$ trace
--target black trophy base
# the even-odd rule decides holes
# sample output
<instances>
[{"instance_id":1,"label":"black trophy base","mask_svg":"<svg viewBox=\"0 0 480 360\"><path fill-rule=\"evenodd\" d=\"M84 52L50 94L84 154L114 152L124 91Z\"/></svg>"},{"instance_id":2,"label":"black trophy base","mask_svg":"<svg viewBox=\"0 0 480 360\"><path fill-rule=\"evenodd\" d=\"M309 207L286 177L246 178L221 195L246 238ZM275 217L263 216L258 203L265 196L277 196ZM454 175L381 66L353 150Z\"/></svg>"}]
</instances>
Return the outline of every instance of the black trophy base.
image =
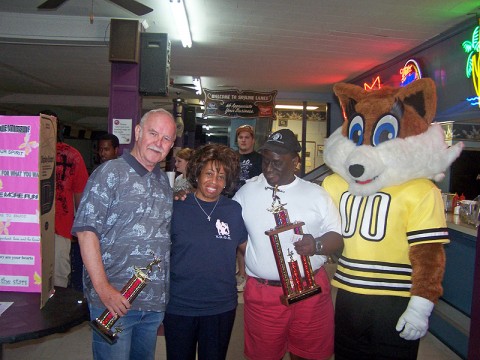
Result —
<instances>
[{"instance_id":1,"label":"black trophy base","mask_svg":"<svg viewBox=\"0 0 480 360\"><path fill-rule=\"evenodd\" d=\"M281 299L282 304L286 305L287 306L289 305L300 301L315 295L321 293L321 289L319 285L316 285L308 289L305 289L300 292L294 294L288 295L284 295L280 297Z\"/></svg>"},{"instance_id":2,"label":"black trophy base","mask_svg":"<svg viewBox=\"0 0 480 360\"><path fill-rule=\"evenodd\" d=\"M98 334L107 342L111 345L115 344L117 340L117 333L114 333L110 330L105 327L96 320L93 320L89 322L90 327Z\"/></svg>"}]
</instances>

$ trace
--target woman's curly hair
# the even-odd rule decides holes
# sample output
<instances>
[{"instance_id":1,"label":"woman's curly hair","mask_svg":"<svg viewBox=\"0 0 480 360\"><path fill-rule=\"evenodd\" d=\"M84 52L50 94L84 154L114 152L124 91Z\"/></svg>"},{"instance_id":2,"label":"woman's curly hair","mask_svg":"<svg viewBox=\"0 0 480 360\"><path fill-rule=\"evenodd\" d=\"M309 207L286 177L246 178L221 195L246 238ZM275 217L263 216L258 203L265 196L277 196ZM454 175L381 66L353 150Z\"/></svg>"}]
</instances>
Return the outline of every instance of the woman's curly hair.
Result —
<instances>
[{"instance_id":1,"label":"woman's curly hair","mask_svg":"<svg viewBox=\"0 0 480 360\"><path fill-rule=\"evenodd\" d=\"M217 170L222 166L225 172L225 186L224 193L229 194L233 193L235 191L239 177L240 167L238 154L226 145L216 144L208 144L200 147L194 151L187 165L186 177L190 183L194 188L198 188L198 182L197 180L206 164L211 161Z\"/></svg>"}]
</instances>

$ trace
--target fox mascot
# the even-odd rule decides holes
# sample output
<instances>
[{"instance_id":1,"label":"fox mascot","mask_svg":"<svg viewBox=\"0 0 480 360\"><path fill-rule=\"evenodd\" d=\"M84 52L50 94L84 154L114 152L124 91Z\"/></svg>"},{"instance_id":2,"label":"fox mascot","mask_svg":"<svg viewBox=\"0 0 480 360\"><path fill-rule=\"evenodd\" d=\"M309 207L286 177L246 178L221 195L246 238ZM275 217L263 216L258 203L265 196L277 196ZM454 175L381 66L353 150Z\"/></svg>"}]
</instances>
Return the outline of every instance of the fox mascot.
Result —
<instances>
[{"instance_id":1,"label":"fox mascot","mask_svg":"<svg viewBox=\"0 0 480 360\"><path fill-rule=\"evenodd\" d=\"M323 185L337 204L341 215L344 246L332 284L338 288L335 311L335 360L352 359L416 359L420 338L427 333L430 313L442 292L441 284L445 266L445 254L443 245L449 242L441 192L431 180L440 181L444 176L444 172L459 155L463 147L462 142L449 148L444 141L444 133L440 125L432 123L436 109L436 94L434 81L425 78L417 80L402 88L386 88L369 91L352 84L338 83L333 89L339 99L344 118L343 126L335 131L326 141L324 152L325 163L335 172L324 180Z\"/></svg>"}]
</instances>

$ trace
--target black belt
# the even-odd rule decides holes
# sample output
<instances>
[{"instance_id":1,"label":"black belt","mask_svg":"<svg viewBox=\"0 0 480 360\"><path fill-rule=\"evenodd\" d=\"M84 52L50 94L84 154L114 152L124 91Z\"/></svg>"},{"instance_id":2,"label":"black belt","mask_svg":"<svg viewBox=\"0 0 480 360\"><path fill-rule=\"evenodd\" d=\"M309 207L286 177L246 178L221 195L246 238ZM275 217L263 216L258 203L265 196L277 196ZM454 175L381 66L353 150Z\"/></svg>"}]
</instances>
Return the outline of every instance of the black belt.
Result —
<instances>
[{"instance_id":1,"label":"black belt","mask_svg":"<svg viewBox=\"0 0 480 360\"><path fill-rule=\"evenodd\" d=\"M260 283L265 285L272 286L280 287L282 286L282 282L279 280L270 280L254 277L253 278Z\"/></svg>"},{"instance_id":2,"label":"black belt","mask_svg":"<svg viewBox=\"0 0 480 360\"><path fill-rule=\"evenodd\" d=\"M261 278L253 277L251 278L255 279L258 282L262 284L270 286L280 287L282 286L282 282L279 280L269 280ZM313 274L314 276L319 272L320 268L313 271ZM305 281L305 278L302 278L302 282Z\"/></svg>"}]
</instances>

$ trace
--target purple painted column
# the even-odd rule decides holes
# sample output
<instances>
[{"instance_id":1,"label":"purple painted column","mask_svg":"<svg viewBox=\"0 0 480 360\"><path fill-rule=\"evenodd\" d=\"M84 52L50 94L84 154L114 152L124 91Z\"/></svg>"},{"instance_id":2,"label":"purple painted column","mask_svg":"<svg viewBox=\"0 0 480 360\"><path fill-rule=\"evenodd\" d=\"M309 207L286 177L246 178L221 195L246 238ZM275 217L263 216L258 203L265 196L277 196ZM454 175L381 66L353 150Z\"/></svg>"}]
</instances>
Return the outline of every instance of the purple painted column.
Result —
<instances>
[{"instance_id":1,"label":"purple painted column","mask_svg":"<svg viewBox=\"0 0 480 360\"><path fill-rule=\"evenodd\" d=\"M469 342L468 359L472 360L476 359L480 359L480 227L478 226L477 231L476 252L474 270L474 279L472 299L471 320Z\"/></svg>"},{"instance_id":2,"label":"purple painted column","mask_svg":"<svg viewBox=\"0 0 480 360\"><path fill-rule=\"evenodd\" d=\"M108 131L111 133L113 129L113 119L132 119L132 127L130 144L120 144L120 149L119 154L122 154L124 149L132 150L135 139L134 129L136 124L140 122L142 107L142 99L139 92L140 64L119 62L111 62L111 72L110 97L108 119Z\"/></svg>"}]
</instances>

